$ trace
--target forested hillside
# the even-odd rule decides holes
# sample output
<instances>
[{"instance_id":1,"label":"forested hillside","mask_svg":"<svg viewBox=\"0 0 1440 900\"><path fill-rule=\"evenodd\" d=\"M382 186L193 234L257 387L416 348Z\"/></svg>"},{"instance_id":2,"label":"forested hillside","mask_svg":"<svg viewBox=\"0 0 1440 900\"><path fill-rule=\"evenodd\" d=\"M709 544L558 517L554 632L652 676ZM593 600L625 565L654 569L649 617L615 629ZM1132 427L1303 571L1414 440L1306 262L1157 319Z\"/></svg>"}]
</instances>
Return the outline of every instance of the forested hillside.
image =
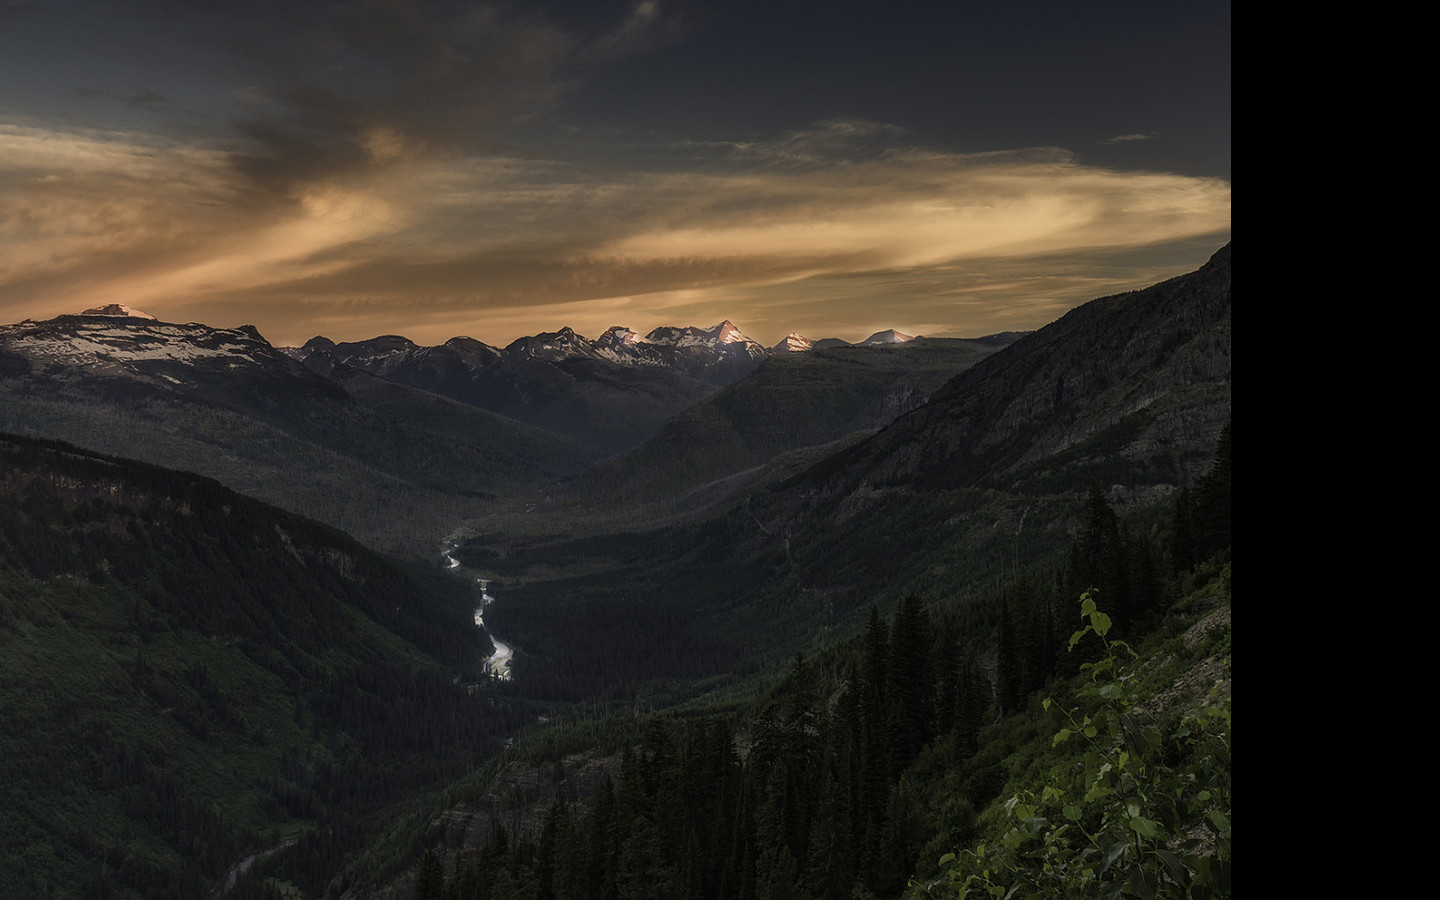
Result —
<instances>
[{"instance_id":1,"label":"forested hillside","mask_svg":"<svg viewBox=\"0 0 1440 900\"><path fill-rule=\"evenodd\" d=\"M292 867L288 880L322 896L338 860L367 838L366 818L418 789L459 775L495 751L524 716L509 700L456 682L476 682L489 647L470 619L474 598L466 586L422 572L405 572L335 530L276 510L196 476L94 454L64 445L0 435L0 863L0 883L17 896L199 897L216 885L231 866L253 852L288 845L274 860Z\"/></svg>"},{"instance_id":2,"label":"forested hillside","mask_svg":"<svg viewBox=\"0 0 1440 900\"><path fill-rule=\"evenodd\" d=\"M1228 897L1230 878L1230 440L1227 428L1209 473L1193 494L1177 495L1170 526L1144 537L1126 528L1096 488L1085 502L1087 524L1058 570L1023 574L968 602L930 605L908 596L888 618L872 607L864 633L814 657L796 656L776 686L751 700L683 704L668 714L620 719L582 739L538 735L510 756L508 766L534 772L525 795L486 793L504 766L452 793L465 801L433 822L416 877L415 898L690 898L701 899L1003 896L1015 885L1031 896ZM1209 523L1201 543L1191 543L1197 521ZM600 761L603 774L586 773L588 759Z\"/></svg>"}]
</instances>

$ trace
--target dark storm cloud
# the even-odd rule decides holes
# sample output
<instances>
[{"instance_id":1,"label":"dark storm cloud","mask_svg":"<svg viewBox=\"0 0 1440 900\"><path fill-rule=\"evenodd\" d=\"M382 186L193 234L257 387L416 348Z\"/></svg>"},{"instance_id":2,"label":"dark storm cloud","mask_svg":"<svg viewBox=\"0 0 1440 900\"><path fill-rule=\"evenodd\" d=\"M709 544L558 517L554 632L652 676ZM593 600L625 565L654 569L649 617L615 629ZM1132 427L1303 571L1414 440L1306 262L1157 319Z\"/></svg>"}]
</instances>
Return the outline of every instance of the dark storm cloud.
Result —
<instances>
[{"instance_id":1,"label":"dark storm cloud","mask_svg":"<svg viewBox=\"0 0 1440 900\"><path fill-rule=\"evenodd\" d=\"M253 62L258 83L243 90L236 127L247 143L234 155L238 171L268 195L288 196L313 179L338 177L405 156L462 152L496 142L506 125L551 111L557 98L559 70L572 45L571 40L539 20L476 4L368 0L324 5L276 24L268 19L244 24L234 43Z\"/></svg>"},{"instance_id":2,"label":"dark storm cloud","mask_svg":"<svg viewBox=\"0 0 1440 900\"><path fill-rule=\"evenodd\" d=\"M203 115L185 109L171 98L151 90L142 90L126 95L121 95L89 87L76 89L76 95L84 99L119 103L128 109L161 113L182 114L198 116Z\"/></svg>"}]
</instances>

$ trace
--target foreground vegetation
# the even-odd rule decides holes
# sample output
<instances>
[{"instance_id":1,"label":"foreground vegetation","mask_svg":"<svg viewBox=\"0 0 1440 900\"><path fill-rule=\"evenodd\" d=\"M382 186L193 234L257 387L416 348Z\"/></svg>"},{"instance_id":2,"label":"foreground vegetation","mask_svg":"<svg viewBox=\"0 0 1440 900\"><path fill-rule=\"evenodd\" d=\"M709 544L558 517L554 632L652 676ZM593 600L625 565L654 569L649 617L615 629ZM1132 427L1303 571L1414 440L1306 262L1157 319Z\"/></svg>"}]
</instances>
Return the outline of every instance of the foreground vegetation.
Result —
<instances>
[{"instance_id":1,"label":"foreground vegetation","mask_svg":"<svg viewBox=\"0 0 1440 900\"><path fill-rule=\"evenodd\" d=\"M553 724L448 793L444 813L411 837L415 897L469 900L671 897L697 900L884 897L1216 897L1230 894L1230 635L1229 432L1210 477L1178 499L1158 544L1125 529L1097 489L1087 501L1086 527L1056 572L1022 575L951 606L902 600L888 619L873 607L864 633L812 657L795 656L777 684L758 694L723 690L656 715L627 714L587 723Z\"/></svg>"}]
</instances>

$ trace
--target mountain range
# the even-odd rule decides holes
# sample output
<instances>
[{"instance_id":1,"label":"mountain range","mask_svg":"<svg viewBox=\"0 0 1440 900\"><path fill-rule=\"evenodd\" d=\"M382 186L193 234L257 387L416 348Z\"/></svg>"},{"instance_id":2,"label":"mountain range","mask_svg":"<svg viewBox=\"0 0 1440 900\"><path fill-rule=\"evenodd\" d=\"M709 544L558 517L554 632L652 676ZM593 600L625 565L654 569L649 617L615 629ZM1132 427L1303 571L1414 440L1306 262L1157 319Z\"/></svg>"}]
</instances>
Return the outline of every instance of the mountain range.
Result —
<instances>
[{"instance_id":1,"label":"mountain range","mask_svg":"<svg viewBox=\"0 0 1440 900\"><path fill-rule=\"evenodd\" d=\"M567 328L517 340L502 350L462 336L435 347L421 347L398 335L340 344L318 336L299 348L275 349L251 326L229 329L161 322L127 307L114 305L47 320L0 327L0 430L68 440L96 449L199 472L280 506L329 522L384 550L427 554L438 539L434 523L472 517L496 497L525 495L650 438L679 413L777 358L811 359L844 342L822 340L814 353L768 352L726 321L710 329L662 327L643 337L618 327L592 342ZM790 445L767 444L770 453L839 437L835 426L820 434L796 433ZM882 366L896 373L918 364L911 356L891 355ZM881 420L873 413L839 428L872 427ZM884 410L876 382L859 390ZM895 350L867 345L859 354ZM910 405L922 395L909 388Z\"/></svg>"},{"instance_id":2,"label":"mountain range","mask_svg":"<svg viewBox=\"0 0 1440 900\"><path fill-rule=\"evenodd\" d=\"M1153 552L1178 558L1192 488L1228 521L1232 250L1227 244L1201 269L1140 291L1093 300L1036 332L960 340L880 333L857 345L790 336L767 350L733 327L610 330L593 342L565 328L494 347L463 336L429 348L397 336L276 349L254 329L166 323L121 306L0 328L0 687L0 783L5 785L0 883L73 896L435 896L435 872L464 896L517 896L566 865L577 886L592 853L596 884L673 885L680 896L758 896L759 884L821 884L811 822L846 822L843 895L899 896L924 851L977 835L976 814L1026 762L1008 762L1025 691L1066 673L1057 591L1094 574L1125 599L1127 641L1166 613ZM490 644L473 616L492 595L483 622L515 650L508 682L482 676ZM720 804L733 788L735 805L673 822L665 810ZM930 789L975 804L968 812L927 807ZM682 786L713 777L729 785L696 800ZM984 714L996 739L950 731ZM677 854L705 862L684 878L662 861ZM903 718L928 707L943 727ZM681 752L675 722L695 722ZM600 827L619 805L628 825Z\"/></svg>"},{"instance_id":3,"label":"mountain range","mask_svg":"<svg viewBox=\"0 0 1440 900\"><path fill-rule=\"evenodd\" d=\"M333 375L338 366L358 369L402 385L418 388L574 438L606 455L627 449L656 432L670 418L722 387L745 378L773 354L850 345L835 338L814 342L794 333L768 351L726 320L708 329L662 326L643 336L617 325L592 341L568 328L517 339L502 349L460 336L435 347L421 347L401 336L384 336L365 341L338 343L319 336L289 353L318 371ZM862 346L902 343L914 338L890 330L870 337Z\"/></svg>"}]
</instances>

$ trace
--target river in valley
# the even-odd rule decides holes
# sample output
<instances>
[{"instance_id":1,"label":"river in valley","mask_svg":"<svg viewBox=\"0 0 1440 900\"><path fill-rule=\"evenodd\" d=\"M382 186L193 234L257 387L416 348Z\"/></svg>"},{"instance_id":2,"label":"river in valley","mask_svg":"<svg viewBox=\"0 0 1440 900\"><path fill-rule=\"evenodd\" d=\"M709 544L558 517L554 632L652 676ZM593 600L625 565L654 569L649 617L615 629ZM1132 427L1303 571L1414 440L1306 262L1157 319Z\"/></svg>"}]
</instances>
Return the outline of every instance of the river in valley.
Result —
<instances>
[{"instance_id":1,"label":"river in valley","mask_svg":"<svg viewBox=\"0 0 1440 900\"><path fill-rule=\"evenodd\" d=\"M480 602L474 611L474 624L488 635L494 646L494 652L485 660L485 670L492 676L502 680L509 680L511 676L510 668L514 653L512 648L504 643L487 628L483 620L484 609L496 599L488 591L489 580L475 576L464 576L473 577L474 583L480 592ZM454 557L453 552L459 545L453 540L447 540L442 549L442 555L446 562L447 569L455 570L461 567L459 560Z\"/></svg>"}]
</instances>

